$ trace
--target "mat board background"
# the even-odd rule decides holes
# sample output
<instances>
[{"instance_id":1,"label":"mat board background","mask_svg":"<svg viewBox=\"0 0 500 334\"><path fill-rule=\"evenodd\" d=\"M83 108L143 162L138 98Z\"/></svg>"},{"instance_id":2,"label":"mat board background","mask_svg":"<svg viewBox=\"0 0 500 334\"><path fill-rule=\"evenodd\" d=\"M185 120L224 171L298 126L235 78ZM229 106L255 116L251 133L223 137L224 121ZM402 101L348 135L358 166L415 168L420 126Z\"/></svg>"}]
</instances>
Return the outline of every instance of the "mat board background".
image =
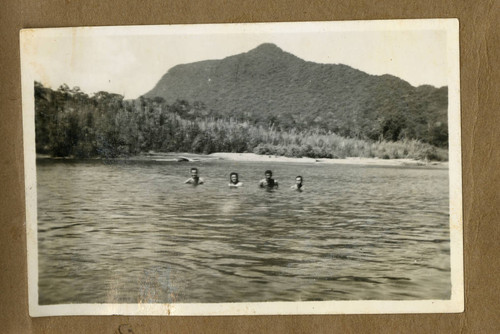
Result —
<instances>
[{"instance_id":1,"label":"mat board background","mask_svg":"<svg viewBox=\"0 0 500 334\"><path fill-rule=\"evenodd\" d=\"M3 0L0 5L0 79L0 278L0 332L5 333L102 333L127 333L260 332L287 333L312 332L316 333L338 331L355 333L364 332L436 332L491 333L500 332L500 297L499 221L500 155L496 146L500 141L499 93L500 36L497 24L500 20L500 1L486 1L394 0L378 2L358 0L305 2L301 1L205 1L53 0L49 1ZM296 21L311 21L419 18L436 18L456 16L460 20L462 130L466 312L459 314L377 315L206 317L135 317L123 316L30 318L28 314L25 227L20 73L19 50L19 29L24 28L112 25Z\"/></svg>"}]
</instances>

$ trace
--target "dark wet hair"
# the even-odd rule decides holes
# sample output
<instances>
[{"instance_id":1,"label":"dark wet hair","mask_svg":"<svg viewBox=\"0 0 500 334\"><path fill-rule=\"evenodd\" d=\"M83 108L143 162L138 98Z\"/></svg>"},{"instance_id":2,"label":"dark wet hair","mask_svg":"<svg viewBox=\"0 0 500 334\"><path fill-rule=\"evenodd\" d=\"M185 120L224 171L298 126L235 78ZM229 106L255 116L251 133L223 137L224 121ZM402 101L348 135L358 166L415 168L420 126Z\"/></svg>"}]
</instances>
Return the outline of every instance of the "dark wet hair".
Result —
<instances>
[{"instance_id":1,"label":"dark wet hair","mask_svg":"<svg viewBox=\"0 0 500 334\"><path fill-rule=\"evenodd\" d=\"M190 170L191 172L194 171L198 172L198 169L196 167L192 167Z\"/></svg>"},{"instance_id":2,"label":"dark wet hair","mask_svg":"<svg viewBox=\"0 0 500 334\"><path fill-rule=\"evenodd\" d=\"M303 177L300 175L299 175L295 177L295 179L300 178L301 180L302 181L303 181Z\"/></svg>"},{"instance_id":3,"label":"dark wet hair","mask_svg":"<svg viewBox=\"0 0 500 334\"><path fill-rule=\"evenodd\" d=\"M231 179L233 175L235 175L237 180L237 182L233 184L235 184L238 183L239 179L238 173L234 172L233 172L229 174L231 175L230 176L229 179L232 184L233 182Z\"/></svg>"},{"instance_id":4,"label":"dark wet hair","mask_svg":"<svg viewBox=\"0 0 500 334\"><path fill-rule=\"evenodd\" d=\"M271 174L272 175L273 174L271 170L267 170L266 169L265 174Z\"/></svg>"}]
</instances>

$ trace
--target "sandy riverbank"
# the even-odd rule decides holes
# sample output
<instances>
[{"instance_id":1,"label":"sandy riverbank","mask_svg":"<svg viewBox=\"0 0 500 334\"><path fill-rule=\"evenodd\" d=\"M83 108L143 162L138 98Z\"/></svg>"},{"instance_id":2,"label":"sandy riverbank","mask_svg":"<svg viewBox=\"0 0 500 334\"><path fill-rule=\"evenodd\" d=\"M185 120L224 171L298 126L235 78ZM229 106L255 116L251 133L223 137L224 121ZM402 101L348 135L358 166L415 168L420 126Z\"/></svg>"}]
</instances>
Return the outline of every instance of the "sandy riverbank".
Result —
<instances>
[{"instance_id":1,"label":"sandy riverbank","mask_svg":"<svg viewBox=\"0 0 500 334\"><path fill-rule=\"evenodd\" d=\"M393 166L432 166L447 167L449 162L440 162L432 161L428 162L410 159L388 159L370 158L350 157L342 159L329 159L299 158L294 158L279 156L263 155L259 155L252 153L214 153L209 155L209 157L215 157L223 160L238 161L270 162L282 162L305 163L339 164L368 165Z\"/></svg>"},{"instance_id":2,"label":"sandy riverbank","mask_svg":"<svg viewBox=\"0 0 500 334\"><path fill-rule=\"evenodd\" d=\"M252 153L213 153L208 155L189 153L176 153L151 152L147 153L143 153L137 156L108 159L115 161L133 161L180 162L193 162L213 160L241 161L244 162L273 162L296 163L325 164L371 165L380 166L418 166L448 168L448 162L426 161L407 159L387 159L371 158L349 157L342 159L317 159L304 157L300 158L269 155L260 155ZM48 155L37 154L37 159L53 159L72 160L72 157L60 158L52 158ZM92 160L102 160L102 158L93 158Z\"/></svg>"}]
</instances>

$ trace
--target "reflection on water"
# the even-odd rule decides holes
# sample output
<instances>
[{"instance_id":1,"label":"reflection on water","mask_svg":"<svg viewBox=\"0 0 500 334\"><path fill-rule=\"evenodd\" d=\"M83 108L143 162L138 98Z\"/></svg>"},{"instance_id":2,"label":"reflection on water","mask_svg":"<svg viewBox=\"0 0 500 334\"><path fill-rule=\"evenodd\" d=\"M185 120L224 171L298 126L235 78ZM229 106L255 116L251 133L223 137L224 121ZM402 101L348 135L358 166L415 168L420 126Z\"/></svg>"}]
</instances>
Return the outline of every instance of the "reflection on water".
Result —
<instances>
[{"instance_id":1,"label":"reflection on water","mask_svg":"<svg viewBox=\"0 0 500 334\"><path fill-rule=\"evenodd\" d=\"M96 162L39 161L37 166L38 190L39 304L78 303L131 303L332 300L359 300L450 299L450 280L448 209L448 169L435 169L309 164L262 163L216 161L193 164L173 163L108 164ZM281 187L268 193L257 186L266 169L272 169ZM190 166L197 166L206 185L195 187L183 183L189 176ZM227 189L228 177L231 171L237 171L244 186L238 189ZM296 174L304 177L304 192L291 190Z\"/></svg>"}]
</instances>

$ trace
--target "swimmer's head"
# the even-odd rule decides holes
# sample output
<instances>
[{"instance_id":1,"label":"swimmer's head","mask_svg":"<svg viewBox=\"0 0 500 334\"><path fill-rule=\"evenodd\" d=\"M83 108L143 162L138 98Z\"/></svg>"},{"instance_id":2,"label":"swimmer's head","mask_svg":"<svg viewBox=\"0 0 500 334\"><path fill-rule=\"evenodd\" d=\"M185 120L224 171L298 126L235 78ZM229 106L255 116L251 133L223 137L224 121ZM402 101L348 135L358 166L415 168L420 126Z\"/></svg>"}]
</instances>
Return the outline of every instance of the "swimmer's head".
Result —
<instances>
[{"instance_id":1,"label":"swimmer's head","mask_svg":"<svg viewBox=\"0 0 500 334\"><path fill-rule=\"evenodd\" d=\"M265 173L265 178L267 179L271 179L272 177L272 171L270 170L266 170Z\"/></svg>"},{"instance_id":2,"label":"swimmer's head","mask_svg":"<svg viewBox=\"0 0 500 334\"><path fill-rule=\"evenodd\" d=\"M198 169L194 167L190 169L191 173L191 175L194 179L194 177L198 177Z\"/></svg>"},{"instance_id":3,"label":"swimmer's head","mask_svg":"<svg viewBox=\"0 0 500 334\"><path fill-rule=\"evenodd\" d=\"M231 172L233 173L230 173L230 182L234 184L237 184L239 180L238 175L239 174L235 172Z\"/></svg>"},{"instance_id":4,"label":"swimmer's head","mask_svg":"<svg viewBox=\"0 0 500 334\"><path fill-rule=\"evenodd\" d=\"M296 185L301 186L302 186L303 179L302 176L299 175L298 177L297 175L295 179Z\"/></svg>"}]
</instances>

